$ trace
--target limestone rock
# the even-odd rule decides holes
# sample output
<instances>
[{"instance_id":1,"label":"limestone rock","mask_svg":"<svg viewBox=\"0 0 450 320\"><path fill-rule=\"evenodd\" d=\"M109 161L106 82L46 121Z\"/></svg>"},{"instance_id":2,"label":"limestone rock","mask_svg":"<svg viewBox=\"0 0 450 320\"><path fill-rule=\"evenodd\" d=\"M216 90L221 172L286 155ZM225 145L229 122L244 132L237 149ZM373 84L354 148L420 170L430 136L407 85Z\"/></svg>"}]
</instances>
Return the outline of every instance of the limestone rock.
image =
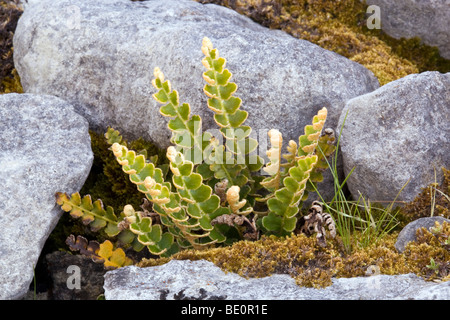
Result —
<instances>
[{"instance_id":1,"label":"limestone rock","mask_svg":"<svg viewBox=\"0 0 450 320\"><path fill-rule=\"evenodd\" d=\"M62 212L55 202L55 193L59 191L70 193L79 191L88 175L93 159L87 122L81 116L74 112L73 106L58 98L50 96L41 96L30 94L0 94L0 183L2 190L0 197L0 299L14 299L19 298L26 293L33 278L33 271L45 242L58 221Z\"/></svg>"},{"instance_id":2,"label":"limestone rock","mask_svg":"<svg viewBox=\"0 0 450 320\"><path fill-rule=\"evenodd\" d=\"M450 299L450 281L439 284L428 282L412 274L394 276L380 275L366 277L344 278L333 279L333 285L322 289L308 288L297 286L294 279L287 275L276 274L269 277L245 279L234 273L226 273L212 263L204 260L194 261L185 260L181 261L173 260L162 266L143 268L132 266L122 268L107 272L105 276L105 298L113 300L151 300L202 299L207 300L216 299L239 300L357 300L361 299L370 300L411 299Z\"/></svg>"},{"instance_id":3,"label":"limestone rock","mask_svg":"<svg viewBox=\"0 0 450 320\"><path fill-rule=\"evenodd\" d=\"M449 26L450 16L450 4L448 0L398 0L394 1L388 0L366 0L367 5L377 5L380 9L381 17L381 29L389 35L397 39L419 37L426 44L439 47L440 55L447 59L450 59L450 30Z\"/></svg>"},{"instance_id":4,"label":"limestone rock","mask_svg":"<svg viewBox=\"0 0 450 320\"><path fill-rule=\"evenodd\" d=\"M416 241L416 231L420 228L425 228L429 230L435 226L435 222L439 222L441 225L445 220L450 224L450 220L443 217L435 216L437 217L426 217L417 219L406 225L399 234L395 243L395 247L399 252L403 252L407 244L412 241Z\"/></svg>"},{"instance_id":5,"label":"limestone rock","mask_svg":"<svg viewBox=\"0 0 450 320\"><path fill-rule=\"evenodd\" d=\"M347 183L353 197L358 198L360 192L372 201L392 201L408 180L410 181L397 200L404 201L412 201L422 188L435 181L435 170L438 184L442 181L443 175L441 167L450 168L450 154L448 146L450 139L450 73L442 74L438 72L426 72L419 74L413 74L392 82L372 92L349 100L342 112L339 123L340 127L347 116L340 143L344 166L344 171L347 175L354 166L355 168Z\"/></svg>"},{"instance_id":6,"label":"limestone rock","mask_svg":"<svg viewBox=\"0 0 450 320\"><path fill-rule=\"evenodd\" d=\"M180 95L180 102L190 103L193 114L201 114L203 121L203 130L216 129L211 112L206 106L206 97L203 92L204 87L201 45L203 37L209 37L222 56L227 57L227 66L234 76L232 80L239 86L236 95L243 100L242 108L250 113L246 124L251 125L257 137L266 140L268 129L277 128L282 132L286 143L291 139L296 141L318 110L326 106L329 110L329 122L325 125L333 128L347 99L378 89L378 81L371 72L359 64L304 40L299 40L279 30L270 30L227 8L212 4L203 5L191 0L144 1L116 0L64 0L58 1L40 0L30 2L20 20L14 36L15 64L26 92L41 92L58 96L70 102L89 122L91 127L103 133L111 125L129 139L142 136L162 147L168 147L170 134L167 128L167 120L158 113L159 106L151 96L156 91L151 85L154 67L159 67Z\"/></svg>"}]
</instances>

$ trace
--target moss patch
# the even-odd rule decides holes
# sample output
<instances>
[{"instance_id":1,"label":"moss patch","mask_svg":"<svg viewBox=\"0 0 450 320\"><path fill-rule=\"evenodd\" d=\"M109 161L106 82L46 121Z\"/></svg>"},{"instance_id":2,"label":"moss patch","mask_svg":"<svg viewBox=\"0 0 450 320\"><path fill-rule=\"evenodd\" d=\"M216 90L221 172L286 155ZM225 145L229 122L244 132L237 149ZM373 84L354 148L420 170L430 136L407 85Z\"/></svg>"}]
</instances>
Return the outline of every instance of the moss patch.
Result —
<instances>
[{"instance_id":1,"label":"moss patch","mask_svg":"<svg viewBox=\"0 0 450 320\"><path fill-rule=\"evenodd\" d=\"M414 266L414 272L430 280L438 279L444 281L450 281L450 223L444 222L442 225L436 222L435 227L428 231L424 228L417 230L416 237L417 239L415 243L409 243L406 247L404 253L405 258L408 265Z\"/></svg>"},{"instance_id":2,"label":"moss patch","mask_svg":"<svg viewBox=\"0 0 450 320\"><path fill-rule=\"evenodd\" d=\"M450 72L450 61L440 57L437 48L421 44L419 39L405 39L397 40L385 34L380 30L369 30L366 25L366 12L367 6L358 0L344 0L338 1L318 0L196 0L202 3L213 3L225 6L251 18L264 26L274 29L281 29L297 38L307 40L328 50L333 51L363 65L374 73L382 85L410 74L426 71Z\"/></svg>"},{"instance_id":3,"label":"moss patch","mask_svg":"<svg viewBox=\"0 0 450 320\"><path fill-rule=\"evenodd\" d=\"M433 183L422 189L422 192L412 201L408 203L402 208L400 210L399 219L401 222L401 227L407 226L406 224L419 218L432 216L430 215L434 209L434 216L441 216L450 219L450 171L445 168L442 168L444 176L443 182L439 186L437 183Z\"/></svg>"},{"instance_id":4,"label":"moss patch","mask_svg":"<svg viewBox=\"0 0 450 320\"><path fill-rule=\"evenodd\" d=\"M298 285L309 287L325 287L331 285L333 277L350 277L370 275L376 273L392 275L414 273L428 280L439 279L443 281L450 281L450 245L444 244L450 235L450 224L444 222L443 226L437 223L438 232L432 233L422 229L417 243L410 243L403 254L398 253L394 246L398 234L394 233L385 237L375 244L365 248L357 248L350 254L345 254L339 237L335 240L328 240L326 248L318 246L315 237L307 237L303 234L282 238L278 238L274 236L265 236L256 242L240 241L228 247L215 248L204 251L190 250L179 252L170 258L152 259L143 259L137 266L147 267L165 264L172 259L181 260L197 260L204 259L212 262L225 271L236 273L244 277L264 277L273 274L288 274L293 277ZM429 267L432 258L440 268L438 272Z\"/></svg>"}]
</instances>

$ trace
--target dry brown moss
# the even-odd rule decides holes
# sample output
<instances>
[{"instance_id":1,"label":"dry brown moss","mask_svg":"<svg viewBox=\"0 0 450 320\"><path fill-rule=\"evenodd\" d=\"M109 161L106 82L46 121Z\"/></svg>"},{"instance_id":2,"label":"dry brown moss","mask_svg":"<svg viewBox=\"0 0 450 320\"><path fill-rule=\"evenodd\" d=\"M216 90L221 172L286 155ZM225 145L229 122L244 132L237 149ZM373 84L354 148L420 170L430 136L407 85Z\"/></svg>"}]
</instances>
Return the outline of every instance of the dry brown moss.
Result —
<instances>
[{"instance_id":1,"label":"dry brown moss","mask_svg":"<svg viewBox=\"0 0 450 320\"><path fill-rule=\"evenodd\" d=\"M445 281L450 280L450 245L444 244L450 235L450 224L444 223L434 234L422 229L417 243L410 243L403 254L398 253L394 246L398 234L394 233L385 237L373 245L365 248L358 248L348 255L344 254L339 237L335 240L329 240L325 248L318 246L315 237L307 237L303 234L282 238L272 236L264 237L257 241L240 241L229 247L215 248L204 251L190 250L179 252L170 258L156 259L144 259L138 265L142 267L146 267L164 264L172 259L181 260L197 260L204 259L212 262L227 272L233 272L245 277L264 277L273 274L288 274L293 277L299 286L314 287L325 287L332 284L332 277L350 277L370 275L376 273L392 275L414 273L429 280L439 279ZM439 268L438 272L430 268L430 259L434 259Z\"/></svg>"},{"instance_id":2,"label":"dry brown moss","mask_svg":"<svg viewBox=\"0 0 450 320\"><path fill-rule=\"evenodd\" d=\"M196 0L202 3L214 3L228 7L251 18L255 21L269 28L283 30L295 37L309 41L329 50L333 51L361 64L373 72L382 85L410 74L426 71L436 71L446 72L450 71L450 61L440 57L437 49L421 44L419 39L397 40L386 35L379 30L369 30L366 26L366 5L357 0L343 0L337 1L319 0Z\"/></svg>"},{"instance_id":3,"label":"dry brown moss","mask_svg":"<svg viewBox=\"0 0 450 320\"><path fill-rule=\"evenodd\" d=\"M450 170L442 168L444 176L443 182L439 186L437 183L433 183L422 189L422 191L413 201L406 204L401 210L399 217L401 217L402 226L404 226L408 223L422 217L429 217L432 212L432 208L434 211L434 216L441 216L450 219ZM433 209L433 201L434 203L434 209Z\"/></svg>"},{"instance_id":4,"label":"dry brown moss","mask_svg":"<svg viewBox=\"0 0 450 320\"><path fill-rule=\"evenodd\" d=\"M445 281L450 280L450 223L445 222L441 225L437 221L434 228L430 231L428 231L424 228L419 229L416 234L417 238L416 243L409 243L406 247L404 253L405 258L408 265L414 266L414 272L430 280L439 279ZM435 268L431 267L433 260Z\"/></svg>"},{"instance_id":5,"label":"dry brown moss","mask_svg":"<svg viewBox=\"0 0 450 320\"><path fill-rule=\"evenodd\" d=\"M204 259L212 262L227 272L234 272L244 277L264 277L273 274L288 274L295 278L299 285L308 286L325 286L331 284L331 277L335 275L338 266L341 259L338 251L331 243L326 249L318 246L314 237L309 238L304 235L294 236L283 239L272 236L263 236L259 241L240 241L229 247L215 248L204 251L188 250L175 254L171 259L184 260L195 260ZM170 259L145 259L138 265L145 267L168 262Z\"/></svg>"}]
</instances>

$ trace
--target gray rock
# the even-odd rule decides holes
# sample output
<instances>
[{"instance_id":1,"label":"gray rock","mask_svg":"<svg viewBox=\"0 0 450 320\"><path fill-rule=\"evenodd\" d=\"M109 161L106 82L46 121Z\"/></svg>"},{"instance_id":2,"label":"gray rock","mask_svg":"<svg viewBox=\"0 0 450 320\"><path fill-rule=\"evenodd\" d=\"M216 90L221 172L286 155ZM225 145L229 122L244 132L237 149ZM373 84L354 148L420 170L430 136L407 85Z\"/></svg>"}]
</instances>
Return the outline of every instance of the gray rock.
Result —
<instances>
[{"instance_id":1,"label":"gray rock","mask_svg":"<svg viewBox=\"0 0 450 320\"><path fill-rule=\"evenodd\" d=\"M294 279L287 275L276 274L269 277L245 279L234 273L226 273L212 263L204 260L194 261L185 260L181 261L173 260L166 264L158 267L141 268L132 266L122 268L107 272L105 276L105 299L110 300L151 300L166 299L170 300L183 299L201 299L254 300L357 300L362 299L371 300L406 299L450 299L450 282L438 284L425 281L413 274L400 275L396 276L378 275L366 277L344 278L333 279L333 285L322 289L308 288L297 286Z\"/></svg>"},{"instance_id":2,"label":"gray rock","mask_svg":"<svg viewBox=\"0 0 450 320\"><path fill-rule=\"evenodd\" d=\"M203 130L218 128L212 120L212 113L206 106L206 97L203 92L204 85L201 46L203 37L208 36L224 57L238 87L236 95L243 99L242 108L250 113L247 123L260 138L266 140L268 129L277 128L282 132L286 143L291 139L298 141L298 136L303 134L303 128L320 108L328 107L330 116L327 125L334 128L345 102L349 99L379 88L378 80L366 68L339 55L306 41L297 39L279 30L270 30L227 8L211 4L203 5L194 1L180 0L134 2L129 0L64 0L60 1L42 0L31 2L20 19L14 37L14 54L15 64L26 92L40 92L59 96L70 102L87 119L93 129L104 132L107 126L112 126L130 139L142 136L155 142L162 147L168 147L170 134L167 128L167 119L158 114L159 106L151 96L156 91L151 85L154 67L160 67L180 95L180 101L190 103L193 114L200 114L203 119Z\"/></svg>"},{"instance_id":3,"label":"gray rock","mask_svg":"<svg viewBox=\"0 0 450 320\"><path fill-rule=\"evenodd\" d=\"M103 294L104 275L106 271L102 263L95 263L91 259L80 254L71 255L69 253L57 251L46 255L45 258L51 279L51 287L50 291L52 300L96 300L99 295Z\"/></svg>"},{"instance_id":4,"label":"gray rock","mask_svg":"<svg viewBox=\"0 0 450 320\"><path fill-rule=\"evenodd\" d=\"M450 140L450 73L444 74L437 72L425 72L420 74L413 74L385 85L375 91L349 100L342 112L339 124L341 126L346 115L345 125L342 131L341 146L345 174L349 173L351 169L355 168L347 183L350 191L354 197L358 198L360 192L372 201L392 201L408 180L411 180L396 200L403 201L412 201L420 192L422 188L435 181L435 171L438 184L444 177L440 167L450 167L450 154L448 144Z\"/></svg>"},{"instance_id":5,"label":"gray rock","mask_svg":"<svg viewBox=\"0 0 450 320\"><path fill-rule=\"evenodd\" d=\"M0 150L0 184L3 190L0 197L0 299L14 299L19 298L26 293L33 278L33 268L36 264L44 243L58 221L62 212L55 202L55 193L59 191L70 193L79 191L88 175L92 164L93 158L88 131L88 123L81 116L74 112L73 106L56 97L27 94L0 94L0 140L2 144Z\"/></svg>"},{"instance_id":6,"label":"gray rock","mask_svg":"<svg viewBox=\"0 0 450 320\"><path fill-rule=\"evenodd\" d=\"M425 228L429 230L435 226L435 222L439 222L441 225L445 220L450 224L450 220L439 216L434 217L426 217L417 219L406 225L399 234L395 243L395 247L399 252L403 252L407 244L412 241L416 241L416 231L420 228Z\"/></svg>"},{"instance_id":7,"label":"gray rock","mask_svg":"<svg viewBox=\"0 0 450 320\"><path fill-rule=\"evenodd\" d=\"M422 42L431 46L438 46L441 56L450 59L450 30L449 26L450 16L450 2L447 0L398 0L394 1L388 0L366 0L367 5L376 5L380 8L381 16L381 29L391 36L398 39L403 38L410 38L417 37L421 38Z\"/></svg>"}]
</instances>

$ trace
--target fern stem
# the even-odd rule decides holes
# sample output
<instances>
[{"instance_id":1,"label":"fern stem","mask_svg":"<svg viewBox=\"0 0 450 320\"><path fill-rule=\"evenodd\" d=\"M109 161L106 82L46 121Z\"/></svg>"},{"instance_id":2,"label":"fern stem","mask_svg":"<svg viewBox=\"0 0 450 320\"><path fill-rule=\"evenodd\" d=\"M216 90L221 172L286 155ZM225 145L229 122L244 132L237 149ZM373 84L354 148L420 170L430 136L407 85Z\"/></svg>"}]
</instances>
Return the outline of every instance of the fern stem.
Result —
<instances>
[{"instance_id":1,"label":"fern stem","mask_svg":"<svg viewBox=\"0 0 450 320\"><path fill-rule=\"evenodd\" d=\"M91 211L87 210L80 206L75 205L72 203L71 202L71 206L91 215L95 217L105 221L109 223L111 223L117 226L118 224L118 222L113 220L108 219L101 215L99 215Z\"/></svg>"}]
</instances>

